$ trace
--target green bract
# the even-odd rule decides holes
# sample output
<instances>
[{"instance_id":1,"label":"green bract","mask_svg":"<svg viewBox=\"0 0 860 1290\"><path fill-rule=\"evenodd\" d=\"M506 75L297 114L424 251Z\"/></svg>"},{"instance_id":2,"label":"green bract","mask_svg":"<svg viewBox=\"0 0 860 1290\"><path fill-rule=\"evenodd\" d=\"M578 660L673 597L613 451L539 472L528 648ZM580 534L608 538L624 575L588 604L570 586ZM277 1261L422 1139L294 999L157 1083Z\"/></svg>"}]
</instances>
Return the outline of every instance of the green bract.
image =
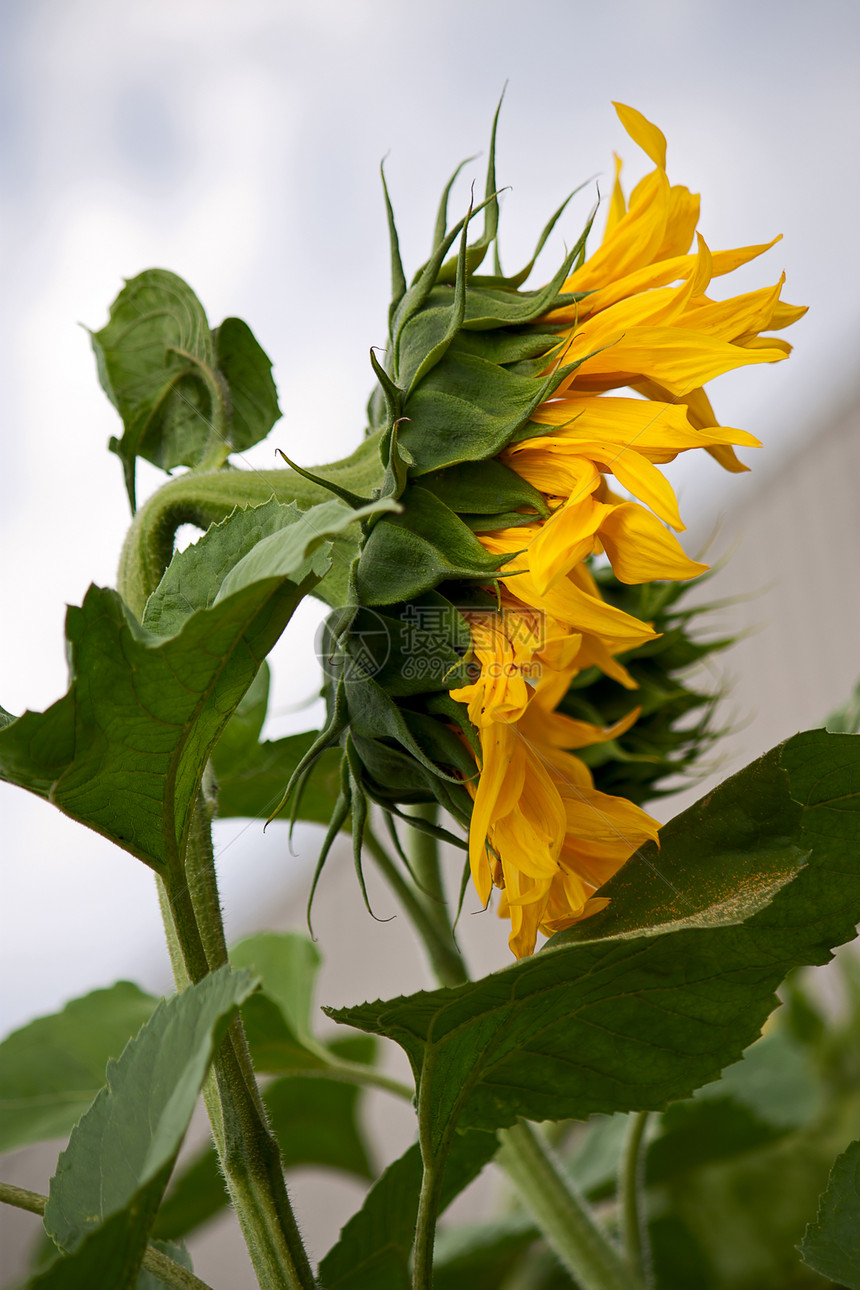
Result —
<instances>
[{"instance_id":1,"label":"green bract","mask_svg":"<svg viewBox=\"0 0 860 1290\"><path fill-rule=\"evenodd\" d=\"M559 336L542 321L548 311L578 299L560 288L584 250L587 227L548 285L536 292L520 289L564 206L544 228L533 259L524 271L506 278L499 270L485 277L476 272L497 239L499 208L496 186L494 124L483 204L448 229L447 203L454 176L445 189L437 216L431 256L407 285L386 186L393 275L388 344L383 359L370 355L379 384L369 403L368 442L378 445L382 479L373 494L398 500L398 513L372 517L365 525L345 605L331 614L322 637L328 724L292 774L281 804L300 792L303 779L325 750L338 746L342 753L340 790L319 864L350 813L358 874L368 797L396 815L403 804L438 802L467 827L472 804L462 782L475 776L475 734L464 708L446 693L469 678L463 661L472 641L459 609L470 605L492 609L506 565L516 570L516 556L490 556L474 535L547 516L543 495L495 458L517 436L522 436L534 411L573 369L558 352ZM343 489L338 480L297 468L303 476L357 506L366 499ZM483 231L477 241L468 241L474 218L483 212ZM434 825L419 819L416 826L449 837Z\"/></svg>"}]
</instances>

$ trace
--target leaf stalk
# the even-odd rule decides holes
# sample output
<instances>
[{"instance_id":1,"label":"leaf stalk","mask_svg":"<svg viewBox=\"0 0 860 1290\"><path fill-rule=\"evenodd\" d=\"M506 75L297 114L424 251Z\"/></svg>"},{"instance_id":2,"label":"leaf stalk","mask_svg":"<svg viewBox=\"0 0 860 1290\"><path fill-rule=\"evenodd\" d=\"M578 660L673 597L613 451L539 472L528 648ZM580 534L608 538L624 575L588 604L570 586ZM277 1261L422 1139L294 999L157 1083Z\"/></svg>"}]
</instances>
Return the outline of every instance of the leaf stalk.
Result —
<instances>
[{"instance_id":1,"label":"leaf stalk","mask_svg":"<svg viewBox=\"0 0 860 1290\"><path fill-rule=\"evenodd\" d=\"M143 1256L142 1267L155 1276L171 1290L211 1290L208 1284L200 1279L192 1272L176 1262L161 1251L150 1245L146 1249ZM43 1216L48 1199L45 1195L6 1183L0 1181L0 1203L4 1203L28 1212Z\"/></svg>"},{"instance_id":2,"label":"leaf stalk","mask_svg":"<svg viewBox=\"0 0 860 1290\"><path fill-rule=\"evenodd\" d=\"M582 1290L645 1290L642 1279L628 1268L621 1253L597 1224L586 1202L564 1173L559 1161L533 1125L521 1120L515 1125L498 1133L502 1144L496 1159L509 1176L545 1238Z\"/></svg>"},{"instance_id":3,"label":"leaf stalk","mask_svg":"<svg viewBox=\"0 0 860 1290\"><path fill-rule=\"evenodd\" d=\"M625 1258L632 1277L638 1277L649 1290L652 1285L650 1244L648 1236L646 1217L641 1208L640 1199L643 1193L645 1136L650 1113L645 1110L631 1114L621 1158L619 1176L619 1210Z\"/></svg>"}]
</instances>

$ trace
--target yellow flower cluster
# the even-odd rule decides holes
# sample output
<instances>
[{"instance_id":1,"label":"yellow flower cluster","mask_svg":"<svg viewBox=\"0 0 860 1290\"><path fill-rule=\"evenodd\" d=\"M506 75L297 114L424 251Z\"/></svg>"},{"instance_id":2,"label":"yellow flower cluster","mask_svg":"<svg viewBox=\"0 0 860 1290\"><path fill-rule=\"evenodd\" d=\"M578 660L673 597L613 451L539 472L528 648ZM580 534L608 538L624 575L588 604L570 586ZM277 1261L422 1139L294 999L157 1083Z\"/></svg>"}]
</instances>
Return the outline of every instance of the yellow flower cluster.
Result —
<instances>
[{"instance_id":1,"label":"yellow flower cluster","mask_svg":"<svg viewBox=\"0 0 860 1290\"><path fill-rule=\"evenodd\" d=\"M712 281L765 252L773 243L711 253L697 230L699 198L666 178L666 138L633 108L615 105L622 124L655 165L624 202L618 162L603 244L571 276L563 290L589 293L572 306L557 310L545 321L562 326L558 359L580 364L531 419L542 428L505 449L501 460L546 496L551 512L548 520L479 535L488 552L516 556L507 567L500 614L471 616L475 680L451 693L466 705L480 736L481 765L474 796L469 852L473 879L481 901L488 902L493 885L502 889L499 913L511 919L510 947L519 958L533 952L538 931L551 935L604 906L593 894L644 841L657 838L658 823L636 804L596 791L588 768L571 750L616 737L634 722L637 710L617 726L602 730L555 711L577 671L594 665L630 689L634 683L616 656L656 637L652 627L604 602L585 562L588 556L605 553L617 578L627 584L693 578L708 567L688 558L671 530L683 530L676 497L658 467L691 448L704 448L730 471L744 470L733 448L759 444L751 434L719 426L702 385L723 372L748 364L781 361L791 350L784 341L760 334L785 327L806 311L780 302L782 279L772 287L716 302L706 294ZM607 484L609 474L636 501L617 495ZM695 233L697 252L687 254Z\"/></svg>"}]
</instances>

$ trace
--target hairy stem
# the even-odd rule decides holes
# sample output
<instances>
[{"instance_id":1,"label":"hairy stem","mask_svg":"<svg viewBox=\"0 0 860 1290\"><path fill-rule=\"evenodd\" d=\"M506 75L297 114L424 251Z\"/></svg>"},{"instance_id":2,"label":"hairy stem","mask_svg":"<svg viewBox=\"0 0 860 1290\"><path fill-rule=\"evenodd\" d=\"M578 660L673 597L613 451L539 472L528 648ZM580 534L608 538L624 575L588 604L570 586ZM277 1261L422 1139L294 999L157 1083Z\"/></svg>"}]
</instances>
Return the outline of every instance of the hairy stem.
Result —
<instances>
[{"instance_id":1,"label":"hairy stem","mask_svg":"<svg viewBox=\"0 0 860 1290\"><path fill-rule=\"evenodd\" d=\"M203 1090L216 1147L229 1192L262 1290L313 1290L315 1283L287 1193L278 1145L269 1129L253 1069L241 1019L234 1021L213 1062L212 1073ZM202 792L195 806L195 817L181 871L167 877L168 941L180 950L184 969L176 983L179 989L189 980L196 981L228 961L215 875L208 802Z\"/></svg>"},{"instance_id":2,"label":"hairy stem","mask_svg":"<svg viewBox=\"0 0 860 1290\"><path fill-rule=\"evenodd\" d=\"M502 1145L496 1159L508 1174L545 1238L582 1290L644 1290L642 1280L628 1268L620 1252L598 1225L584 1199L565 1175L557 1159L532 1125L524 1120L499 1134Z\"/></svg>"},{"instance_id":3,"label":"hairy stem","mask_svg":"<svg viewBox=\"0 0 860 1290\"><path fill-rule=\"evenodd\" d=\"M142 1266L172 1290L211 1290L207 1283L154 1247L149 1245L143 1254ZM44 1195L6 1183L0 1182L0 1202L39 1215L43 1217L48 1198Z\"/></svg>"},{"instance_id":4,"label":"hairy stem","mask_svg":"<svg viewBox=\"0 0 860 1290\"><path fill-rule=\"evenodd\" d=\"M147 599L158 583L172 555L176 532L182 524L191 523L203 529L226 518L235 508L261 505L273 497L285 504L296 502L302 509L331 499L332 492L288 469L266 471L222 469L210 470L194 470L170 480L139 509L128 531L121 554L118 575L118 590L134 614L141 617ZM349 458L317 468L319 475L368 497L384 475L378 448L380 435L376 435L364 441Z\"/></svg>"},{"instance_id":5,"label":"hairy stem","mask_svg":"<svg viewBox=\"0 0 860 1290\"><path fill-rule=\"evenodd\" d=\"M649 1112L638 1112L631 1115L622 1155L619 1176L619 1207L625 1256L631 1276L637 1277L647 1286L652 1285L650 1247L645 1216L641 1211L640 1203L643 1187L645 1133L649 1118Z\"/></svg>"}]
</instances>

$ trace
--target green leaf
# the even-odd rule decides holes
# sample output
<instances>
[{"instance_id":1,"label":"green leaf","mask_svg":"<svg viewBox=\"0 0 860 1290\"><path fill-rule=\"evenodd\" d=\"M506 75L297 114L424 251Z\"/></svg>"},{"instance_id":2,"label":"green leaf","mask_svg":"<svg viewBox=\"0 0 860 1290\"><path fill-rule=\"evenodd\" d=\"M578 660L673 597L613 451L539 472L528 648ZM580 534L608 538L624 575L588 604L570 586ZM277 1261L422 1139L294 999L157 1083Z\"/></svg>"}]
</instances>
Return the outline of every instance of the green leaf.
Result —
<instances>
[{"instance_id":1,"label":"green leaf","mask_svg":"<svg viewBox=\"0 0 860 1290\"><path fill-rule=\"evenodd\" d=\"M434 1290L498 1290L519 1258L540 1236L530 1216L513 1212L493 1222L465 1225L439 1231L434 1249L433 1278Z\"/></svg>"},{"instance_id":2,"label":"green leaf","mask_svg":"<svg viewBox=\"0 0 860 1290\"><path fill-rule=\"evenodd\" d=\"M860 1290L860 1141L855 1141L836 1160L831 1171L826 1189L821 1197L816 1221L808 1225L799 1249L806 1265L850 1290Z\"/></svg>"},{"instance_id":3,"label":"green leaf","mask_svg":"<svg viewBox=\"0 0 860 1290\"><path fill-rule=\"evenodd\" d=\"M472 646L468 625L452 603L436 592L428 592L421 601L397 606L390 615L367 608L359 609L350 627L348 645L356 666L368 672L388 694L395 697L440 690L446 693L456 685L467 683L462 655Z\"/></svg>"},{"instance_id":4,"label":"green leaf","mask_svg":"<svg viewBox=\"0 0 860 1290\"><path fill-rule=\"evenodd\" d=\"M320 1263L319 1280L326 1290L410 1290L409 1262L414 1234L422 1175L421 1154L416 1144L385 1171L368 1194L362 1207L343 1228L338 1241ZM442 1185L441 1209L445 1208L481 1171L498 1149L495 1135L480 1133L455 1135Z\"/></svg>"},{"instance_id":5,"label":"green leaf","mask_svg":"<svg viewBox=\"0 0 860 1290\"><path fill-rule=\"evenodd\" d=\"M119 1288L134 1285L154 1218L214 1052L238 1008L256 986L250 973L234 973L224 968L160 1005L117 1060L108 1064L107 1083L73 1131L68 1147L60 1156L44 1213L45 1230L61 1251L69 1254L84 1249L88 1237L107 1243L114 1268L110 1279L93 1282Z\"/></svg>"},{"instance_id":6,"label":"green leaf","mask_svg":"<svg viewBox=\"0 0 860 1290\"><path fill-rule=\"evenodd\" d=\"M792 966L827 961L830 947L853 937L860 909L860 739L814 731L788 741L738 774L661 830L662 850L643 848L601 891L612 900L607 909L556 937L538 954L481 981L454 988L329 1012L336 1020L397 1040L409 1055L419 1088L419 1113L426 1116L428 1149L436 1153L452 1125L491 1129L512 1124L520 1116L538 1121L636 1109L659 1109L717 1077L757 1035L776 1002L774 990Z\"/></svg>"},{"instance_id":7,"label":"green leaf","mask_svg":"<svg viewBox=\"0 0 860 1290\"><path fill-rule=\"evenodd\" d=\"M786 1035L778 1032L765 1036L747 1050L742 1061L729 1067L718 1082L705 1086L691 1100L672 1104L663 1115L659 1135L648 1144L646 1176L649 1183L657 1183L706 1163L750 1151L812 1121L822 1109L822 1091L814 1079L805 1052Z\"/></svg>"},{"instance_id":8,"label":"green leaf","mask_svg":"<svg viewBox=\"0 0 860 1290\"><path fill-rule=\"evenodd\" d=\"M275 384L271 374L271 362L255 338L250 328L240 319L231 317L226 319L213 333L217 365L229 388L229 442L234 451L244 450L263 440L281 416Z\"/></svg>"},{"instance_id":9,"label":"green leaf","mask_svg":"<svg viewBox=\"0 0 860 1290\"><path fill-rule=\"evenodd\" d=\"M147 600L142 619L143 625L157 637L176 636L191 614L212 607L228 574L262 540L287 527L299 524L303 513L294 503L281 504L273 497L261 505L234 510L224 521L213 525L195 542L174 554L158 585Z\"/></svg>"},{"instance_id":10,"label":"green leaf","mask_svg":"<svg viewBox=\"0 0 860 1290\"><path fill-rule=\"evenodd\" d=\"M267 715L271 675L268 663L263 662L246 694L242 698L219 738L217 747L223 751L224 759L232 761L256 747Z\"/></svg>"},{"instance_id":11,"label":"green leaf","mask_svg":"<svg viewBox=\"0 0 860 1290\"><path fill-rule=\"evenodd\" d=\"M145 1239L141 1242L136 1233L129 1231L129 1222L125 1211L113 1215L82 1240L71 1253L54 1257L46 1267L28 1280L23 1290L92 1290L96 1287L108 1287L112 1290L136 1290L139 1283L141 1261L144 1253Z\"/></svg>"},{"instance_id":12,"label":"green leaf","mask_svg":"<svg viewBox=\"0 0 860 1290\"><path fill-rule=\"evenodd\" d=\"M220 818L241 817L266 821L283 795L284 789L302 759L315 741L319 732L310 731L276 740L256 743L240 755L222 747L223 738L213 750L212 761L218 788L218 814ZM340 771L340 751L332 749L322 753L311 769L300 799L297 819L327 825L339 787Z\"/></svg>"},{"instance_id":13,"label":"green leaf","mask_svg":"<svg viewBox=\"0 0 860 1290\"><path fill-rule=\"evenodd\" d=\"M275 1080L266 1087L263 1094L271 1127L279 1141L284 1168L307 1166L329 1168L369 1180L373 1175L366 1143L357 1123L358 1102L361 1091L357 1086L308 1076L292 1076ZM221 1211L229 1202L215 1151L210 1148L197 1156L176 1178L159 1211L154 1230L159 1234L175 1238L184 1237ZM340 1044L340 1055L353 1060L368 1057L367 1038L357 1036Z\"/></svg>"},{"instance_id":14,"label":"green leaf","mask_svg":"<svg viewBox=\"0 0 860 1290\"><path fill-rule=\"evenodd\" d=\"M206 315L196 295L181 278L165 270L153 268L128 281L111 307L107 326L91 335L100 382L122 418L124 431L120 441L112 440L110 445L123 462L129 498L134 510L134 476L137 455L168 471L178 465L197 465L202 461L214 436L227 434L224 400L226 388L217 371L215 348Z\"/></svg>"},{"instance_id":15,"label":"green leaf","mask_svg":"<svg viewBox=\"0 0 860 1290\"><path fill-rule=\"evenodd\" d=\"M272 1072L323 1067L329 1063L329 1055L325 1047L312 1037L310 1021L321 957L316 945L306 936L299 933L261 933L244 939L230 950L230 960L235 967L252 969L262 980L263 990L249 999L243 1011L255 1064L259 1069Z\"/></svg>"},{"instance_id":16,"label":"green leaf","mask_svg":"<svg viewBox=\"0 0 860 1290\"><path fill-rule=\"evenodd\" d=\"M367 517L400 510L399 504L388 498L379 500L357 509L352 509L338 501L325 502L302 513L299 520L259 540L234 566L225 577L215 598L215 605L266 578L291 576L308 557L329 539L344 533L355 523Z\"/></svg>"},{"instance_id":17,"label":"green leaf","mask_svg":"<svg viewBox=\"0 0 860 1290\"><path fill-rule=\"evenodd\" d=\"M119 982L109 988L93 992L66 1005L59 1013L37 1019L9 1035L0 1045L0 1154L27 1144L67 1135L103 1084L107 1059L119 1056L128 1041L150 1016L157 1001L129 982Z\"/></svg>"},{"instance_id":18,"label":"green leaf","mask_svg":"<svg viewBox=\"0 0 860 1290\"><path fill-rule=\"evenodd\" d=\"M272 502L261 508L235 512L193 547L175 557L149 602L144 626L136 622L115 592L91 587L81 609L70 609L67 619L72 681L69 693L44 714L27 713L0 732L0 778L31 790L162 872L184 854L194 800L210 750L303 596L320 580L329 564L319 545L352 524L355 514L339 503L325 503L293 517L287 525L259 539L268 524L283 523L285 509Z\"/></svg>"}]
</instances>

